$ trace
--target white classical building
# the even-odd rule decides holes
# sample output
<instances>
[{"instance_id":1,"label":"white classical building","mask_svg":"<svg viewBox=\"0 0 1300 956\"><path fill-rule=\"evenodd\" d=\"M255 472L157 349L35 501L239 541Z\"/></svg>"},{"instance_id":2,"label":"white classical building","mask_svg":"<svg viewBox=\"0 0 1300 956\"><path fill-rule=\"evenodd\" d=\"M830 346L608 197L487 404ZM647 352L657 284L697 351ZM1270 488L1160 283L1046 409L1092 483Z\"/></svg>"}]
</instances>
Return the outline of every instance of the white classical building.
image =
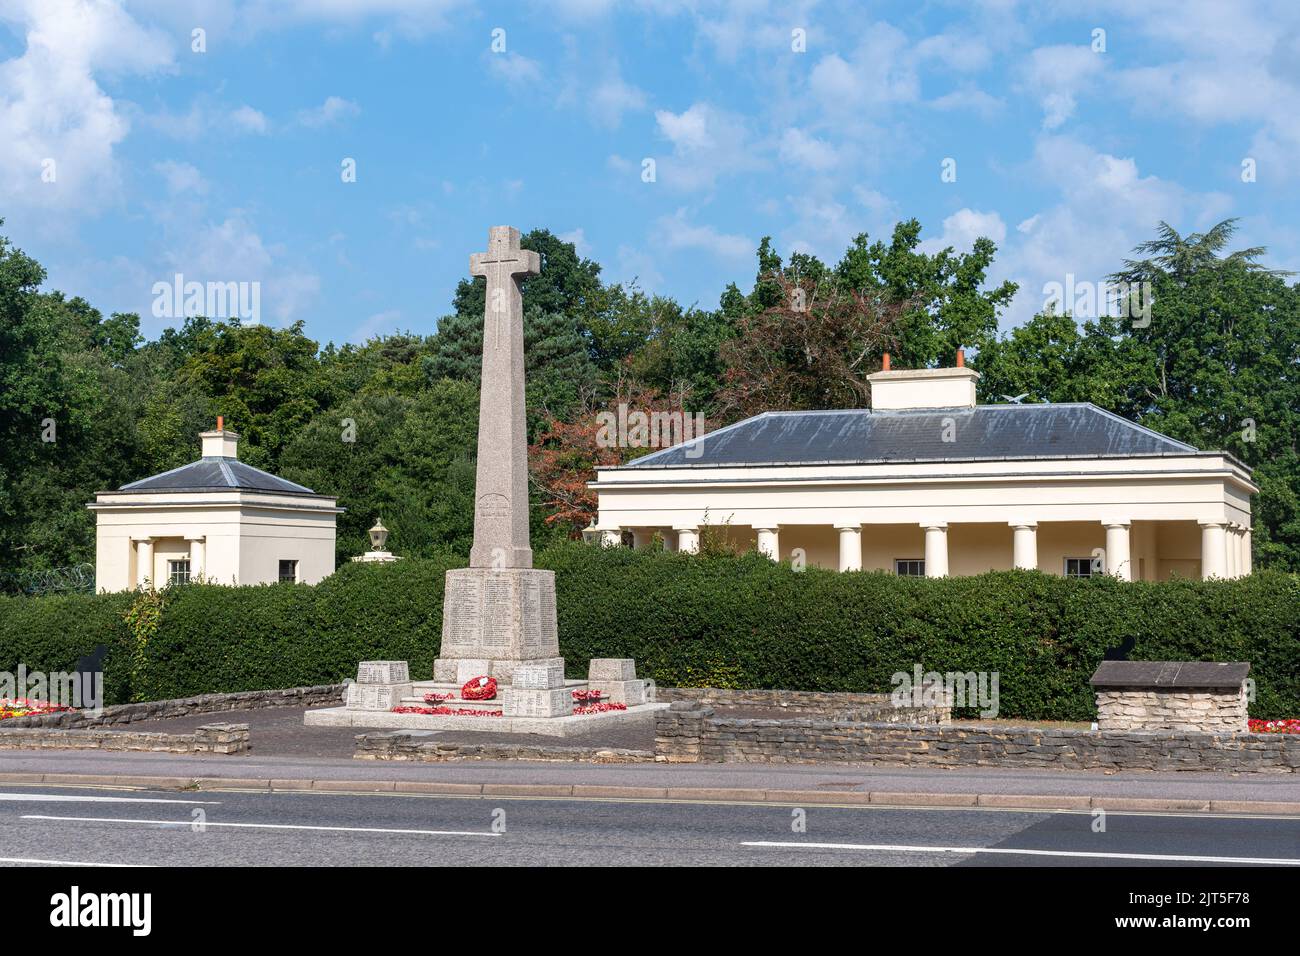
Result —
<instances>
[{"instance_id":1,"label":"white classical building","mask_svg":"<svg viewBox=\"0 0 1300 956\"><path fill-rule=\"evenodd\" d=\"M838 570L873 570L926 576L965 575L1015 567L1076 576L1107 572L1127 580L1240 576L1251 571L1251 471L1228 453L1201 451L1088 404L976 404L976 372L966 368L960 352L955 369L887 370L871 375L872 409L765 413L617 467L599 468L596 481L599 515L593 531L608 545L627 540L642 548L659 535L668 547L694 552L703 526L712 524L738 548L754 547L770 556Z\"/></svg>"},{"instance_id":2,"label":"white classical building","mask_svg":"<svg viewBox=\"0 0 1300 956\"><path fill-rule=\"evenodd\" d=\"M220 417L215 431L201 433L202 459L182 467L125 485L116 491L100 492L87 507L96 513L96 588L100 591L119 591L199 580L222 584L254 584L287 581L317 583L335 570L336 516L343 512L334 499L245 464L237 459L238 434L224 429Z\"/></svg>"}]
</instances>

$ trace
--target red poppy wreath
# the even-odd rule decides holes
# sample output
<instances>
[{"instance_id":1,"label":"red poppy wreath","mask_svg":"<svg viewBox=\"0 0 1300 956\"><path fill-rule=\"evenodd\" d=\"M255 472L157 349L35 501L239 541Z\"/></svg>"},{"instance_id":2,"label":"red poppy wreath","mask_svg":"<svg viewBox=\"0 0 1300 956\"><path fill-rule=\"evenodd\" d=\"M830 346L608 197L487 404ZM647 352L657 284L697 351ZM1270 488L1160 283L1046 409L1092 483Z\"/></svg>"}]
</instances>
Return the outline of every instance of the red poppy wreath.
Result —
<instances>
[{"instance_id":1,"label":"red poppy wreath","mask_svg":"<svg viewBox=\"0 0 1300 956\"><path fill-rule=\"evenodd\" d=\"M489 676L479 676L468 681L461 687L461 699L469 701L483 701L496 699L497 681Z\"/></svg>"}]
</instances>

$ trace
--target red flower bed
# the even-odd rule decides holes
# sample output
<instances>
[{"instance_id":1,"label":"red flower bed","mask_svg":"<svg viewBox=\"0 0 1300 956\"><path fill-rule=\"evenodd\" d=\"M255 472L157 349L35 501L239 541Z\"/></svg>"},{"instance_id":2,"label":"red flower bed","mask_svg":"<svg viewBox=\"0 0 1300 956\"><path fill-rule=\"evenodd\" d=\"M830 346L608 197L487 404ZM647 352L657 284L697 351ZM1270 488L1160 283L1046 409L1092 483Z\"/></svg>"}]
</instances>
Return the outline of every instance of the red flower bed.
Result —
<instances>
[{"instance_id":1,"label":"red flower bed","mask_svg":"<svg viewBox=\"0 0 1300 956\"><path fill-rule=\"evenodd\" d=\"M489 676L479 676L468 681L461 687L461 696L463 700L479 701L492 700L496 698L497 681Z\"/></svg>"},{"instance_id":2,"label":"red flower bed","mask_svg":"<svg viewBox=\"0 0 1300 956\"><path fill-rule=\"evenodd\" d=\"M1251 733L1259 733L1300 734L1300 719L1279 719L1275 720L1249 719L1248 726Z\"/></svg>"},{"instance_id":3,"label":"red flower bed","mask_svg":"<svg viewBox=\"0 0 1300 956\"><path fill-rule=\"evenodd\" d=\"M498 717L502 716L501 712L472 709L455 708L444 706L423 707L419 706L400 706L392 709L392 713L409 714L443 715L486 717Z\"/></svg>"},{"instance_id":4,"label":"red flower bed","mask_svg":"<svg viewBox=\"0 0 1300 956\"><path fill-rule=\"evenodd\" d=\"M627 705L622 703L592 703L573 707L573 715L582 715L600 713L612 711L623 711L627 710Z\"/></svg>"},{"instance_id":5,"label":"red flower bed","mask_svg":"<svg viewBox=\"0 0 1300 956\"><path fill-rule=\"evenodd\" d=\"M16 717L41 715L52 713L70 711L74 708L62 705L56 705L43 701L24 698L11 699L3 698L0 702L0 720Z\"/></svg>"}]
</instances>

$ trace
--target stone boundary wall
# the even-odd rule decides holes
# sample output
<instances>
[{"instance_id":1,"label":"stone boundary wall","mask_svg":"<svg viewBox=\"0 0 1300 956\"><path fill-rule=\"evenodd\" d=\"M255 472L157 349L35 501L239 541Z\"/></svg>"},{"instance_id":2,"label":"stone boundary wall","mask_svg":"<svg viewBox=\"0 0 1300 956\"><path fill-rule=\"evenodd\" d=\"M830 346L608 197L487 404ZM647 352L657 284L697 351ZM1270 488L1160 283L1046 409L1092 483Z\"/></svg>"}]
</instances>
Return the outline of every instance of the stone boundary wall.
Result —
<instances>
[{"instance_id":1,"label":"stone boundary wall","mask_svg":"<svg viewBox=\"0 0 1300 956\"><path fill-rule=\"evenodd\" d=\"M1111 769L1167 771L1176 770L1289 773L1300 771L1300 736L1280 734L1217 734L1170 731L1157 732L1093 731L1023 727L906 725L875 722L827 721L812 719L764 720L717 716L712 708L681 702L656 714L655 760L664 762L849 763L892 766L1042 768L1078 770Z\"/></svg>"},{"instance_id":2,"label":"stone boundary wall","mask_svg":"<svg viewBox=\"0 0 1300 956\"><path fill-rule=\"evenodd\" d=\"M678 687L657 687L656 700L661 703L688 702L715 708L760 706L778 708L791 715L818 717L833 720L868 721L881 723L946 724L950 722L951 707L944 706L895 707L888 693L819 692L755 689L733 689Z\"/></svg>"},{"instance_id":3,"label":"stone boundary wall","mask_svg":"<svg viewBox=\"0 0 1300 956\"><path fill-rule=\"evenodd\" d=\"M0 726L0 750L21 749L86 749L183 753L239 754L250 751L249 724L214 723L201 726L191 734L147 733L93 729L11 728Z\"/></svg>"},{"instance_id":4,"label":"stone boundary wall","mask_svg":"<svg viewBox=\"0 0 1300 956\"><path fill-rule=\"evenodd\" d=\"M462 760L513 760L578 761L604 763L647 762L655 760L653 752L623 749L489 743L475 744L444 742L400 732L375 732L356 736L355 759L398 761L439 762Z\"/></svg>"},{"instance_id":5,"label":"stone boundary wall","mask_svg":"<svg viewBox=\"0 0 1300 956\"><path fill-rule=\"evenodd\" d=\"M10 718L0 721L0 729L43 728L78 729L127 725L138 721L273 707L309 707L342 703L345 684L199 695L195 697L107 706L98 717L78 711Z\"/></svg>"}]
</instances>

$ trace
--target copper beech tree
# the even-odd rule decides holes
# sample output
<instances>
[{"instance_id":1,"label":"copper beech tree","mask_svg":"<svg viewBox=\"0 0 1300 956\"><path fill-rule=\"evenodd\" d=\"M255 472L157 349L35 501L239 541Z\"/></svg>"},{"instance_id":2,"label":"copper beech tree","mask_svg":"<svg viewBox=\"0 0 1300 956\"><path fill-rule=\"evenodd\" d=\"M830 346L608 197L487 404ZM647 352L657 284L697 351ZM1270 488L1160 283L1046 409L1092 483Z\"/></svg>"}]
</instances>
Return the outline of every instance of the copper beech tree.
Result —
<instances>
[{"instance_id":1,"label":"copper beech tree","mask_svg":"<svg viewBox=\"0 0 1300 956\"><path fill-rule=\"evenodd\" d=\"M898 321L915 303L888 300L883 290L845 290L828 281L818 282L806 277L793 278L778 270L765 274L760 280L773 288L775 303L762 311L739 319L737 335L722 344L721 354L726 369L718 402L727 422L771 410L855 408L869 406L870 386L866 376L878 370L882 353L894 345Z\"/></svg>"},{"instance_id":2,"label":"copper beech tree","mask_svg":"<svg viewBox=\"0 0 1300 956\"><path fill-rule=\"evenodd\" d=\"M566 526L572 537L578 537L597 515L597 494L587 486L596 477L596 466L617 465L705 433L712 426L703 416L686 410L690 392L684 390L667 396L657 390L621 377L615 385L614 395L604 403L589 394L579 412L567 421L549 415L537 441L530 446L530 478L548 509L547 524Z\"/></svg>"}]
</instances>

